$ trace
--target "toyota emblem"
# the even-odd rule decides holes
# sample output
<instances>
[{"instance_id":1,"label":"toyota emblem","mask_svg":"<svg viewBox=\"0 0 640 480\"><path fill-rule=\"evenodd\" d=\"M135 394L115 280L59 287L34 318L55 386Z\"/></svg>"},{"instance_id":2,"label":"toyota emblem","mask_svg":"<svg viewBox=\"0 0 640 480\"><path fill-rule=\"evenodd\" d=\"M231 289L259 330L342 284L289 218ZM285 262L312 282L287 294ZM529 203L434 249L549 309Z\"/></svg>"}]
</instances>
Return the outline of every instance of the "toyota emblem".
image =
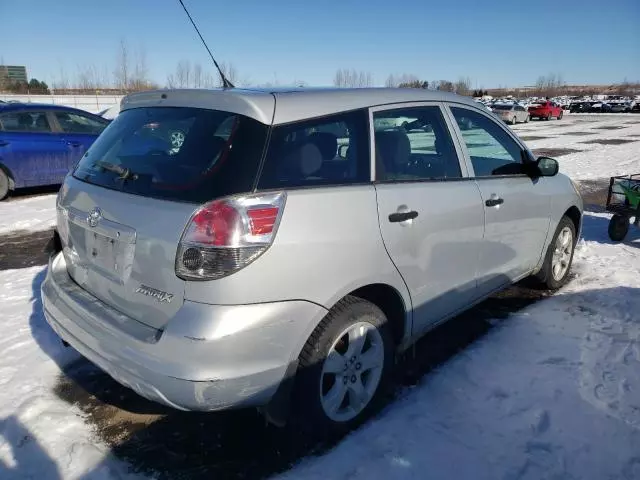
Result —
<instances>
[{"instance_id":1,"label":"toyota emblem","mask_svg":"<svg viewBox=\"0 0 640 480\"><path fill-rule=\"evenodd\" d=\"M98 225L98 224L102 218L102 213L100 208L96 207L89 212L86 220L90 227L94 227Z\"/></svg>"}]
</instances>

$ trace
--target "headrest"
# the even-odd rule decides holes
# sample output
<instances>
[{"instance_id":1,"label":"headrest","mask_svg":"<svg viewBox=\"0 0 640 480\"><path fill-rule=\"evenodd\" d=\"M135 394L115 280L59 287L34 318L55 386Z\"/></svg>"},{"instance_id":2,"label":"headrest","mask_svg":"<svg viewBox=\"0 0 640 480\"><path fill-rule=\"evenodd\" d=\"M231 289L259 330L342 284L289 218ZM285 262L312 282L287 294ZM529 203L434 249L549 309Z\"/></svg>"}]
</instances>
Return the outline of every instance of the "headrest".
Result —
<instances>
[{"instance_id":1,"label":"headrest","mask_svg":"<svg viewBox=\"0 0 640 480\"><path fill-rule=\"evenodd\" d=\"M381 157L385 165L405 164L408 160L411 152L411 147L409 139L406 133L398 130L379 131L375 133L375 137L376 151Z\"/></svg>"},{"instance_id":2,"label":"headrest","mask_svg":"<svg viewBox=\"0 0 640 480\"><path fill-rule=\"evenodd\" d=\"M327 132L315 132L308 136L308 141L313 143L319 149L322 156L323 160L332 160L335 158L337 151L337 136L331 133Z\"/></svg>"},{"instance_id":3,"label":"headrest","mask_svg":"<svg viewBox=\"0 0 640 480\"><path fill-rule=\"evenodd\" d=\"M31 115L30 115L26 113L22 113L18 115L18 121L19 125L24 126L31 126L33 122Z\"/></svg>"},{"instance_id":4,"label":"headrest","mask_svg":"<svg viewBox=\"0 0 640 480\"><path fill-rule=\"evenodd\" d=\"M303 177L309 177L321 168L323 160L320 150L315 144L308 141L305 142L295 147L286 157L284 162L288 167L290 169Z\"/></svg>"}]
</instances>

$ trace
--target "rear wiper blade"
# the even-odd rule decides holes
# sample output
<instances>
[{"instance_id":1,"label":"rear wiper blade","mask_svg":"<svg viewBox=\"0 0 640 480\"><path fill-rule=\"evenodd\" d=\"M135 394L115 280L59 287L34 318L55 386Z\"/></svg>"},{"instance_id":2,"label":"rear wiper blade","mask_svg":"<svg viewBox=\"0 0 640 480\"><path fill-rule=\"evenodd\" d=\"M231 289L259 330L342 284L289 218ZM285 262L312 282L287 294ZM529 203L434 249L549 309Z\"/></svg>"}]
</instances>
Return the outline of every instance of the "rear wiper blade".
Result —
<instances>
[{"instance_id":1,"label":"rear wiper blade","mask_svg":"<svg viewBox=\"0 0 640 480\"><path fill-rule=\"evenodd\" d=\"M128 168L108 162L100 160L96 160L94 164L108 171L118 174L118 179L127 180L136 180L138 177L138 175Z\"/></svg>"}]
</instances>

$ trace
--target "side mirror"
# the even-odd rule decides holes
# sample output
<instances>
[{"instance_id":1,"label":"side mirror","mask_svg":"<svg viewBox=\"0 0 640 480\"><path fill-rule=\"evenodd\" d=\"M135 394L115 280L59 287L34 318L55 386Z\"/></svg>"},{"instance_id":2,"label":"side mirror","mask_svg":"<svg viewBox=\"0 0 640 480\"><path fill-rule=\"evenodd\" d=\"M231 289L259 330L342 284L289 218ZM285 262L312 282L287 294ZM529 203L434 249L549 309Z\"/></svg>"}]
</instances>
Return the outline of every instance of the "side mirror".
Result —
<instances>
[{"instance_id":1,"label":"side mirror","mask_svg":"<svg viewBox=\"0 0 640 480\"><path fill-rule=\"evenodd\" d=\"M555 159L548 157L541 156L536 161L536 162L540 175L544 177L551 177L557 175L559 171L559 163Z\"/></svg>"}]
</instances>

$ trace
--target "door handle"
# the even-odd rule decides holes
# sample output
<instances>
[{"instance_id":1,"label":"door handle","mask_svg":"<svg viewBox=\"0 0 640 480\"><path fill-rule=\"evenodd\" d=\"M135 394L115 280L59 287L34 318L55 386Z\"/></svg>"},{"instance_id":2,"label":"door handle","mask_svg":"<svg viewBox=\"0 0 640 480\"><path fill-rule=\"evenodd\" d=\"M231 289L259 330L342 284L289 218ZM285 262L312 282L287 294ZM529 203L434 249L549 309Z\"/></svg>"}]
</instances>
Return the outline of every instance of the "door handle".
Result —
<instances>
[{"instance_id":1,"label":"door handle","mask_svg":"<svg viewBox=\"0 0 640 480\"><path fill-rule=\"evenodd\" d=\"M491 198L485 201L485 205L489 207L493 207L498 206L504 203L504 199L500 198Z\"/></svg>"},{"instance_id":2,"label":"door handle","mask_svg":"<svg viewBox=\"0 0 640 480\"><path fill-rule=\"evenodd\" d=\"M397 212L390 214L388 218L391 223L396 223L414 219L419 216L417 211L409 211L407 212Z\"/></svg>"},{"instance_id":3,"label":"door handle","mask_svg":"<svg viewBox=\"0 0 640 480\"><path fill-rule=\"evenodd\" d=\"M0 140L0 147L9 145L10 142L4 141L5 140Z\"/></svg>"},{"instance_id":4,"label":"door handle","mask_svg":"<svg viewBox=\"0 0 640 480\"><path fill-rule=\"evenodd\" d=\"M81 145L81 143L80 142L72 141L68 141L67 144L72 147L80 147Z\"/></svg>"}]
</instances>

